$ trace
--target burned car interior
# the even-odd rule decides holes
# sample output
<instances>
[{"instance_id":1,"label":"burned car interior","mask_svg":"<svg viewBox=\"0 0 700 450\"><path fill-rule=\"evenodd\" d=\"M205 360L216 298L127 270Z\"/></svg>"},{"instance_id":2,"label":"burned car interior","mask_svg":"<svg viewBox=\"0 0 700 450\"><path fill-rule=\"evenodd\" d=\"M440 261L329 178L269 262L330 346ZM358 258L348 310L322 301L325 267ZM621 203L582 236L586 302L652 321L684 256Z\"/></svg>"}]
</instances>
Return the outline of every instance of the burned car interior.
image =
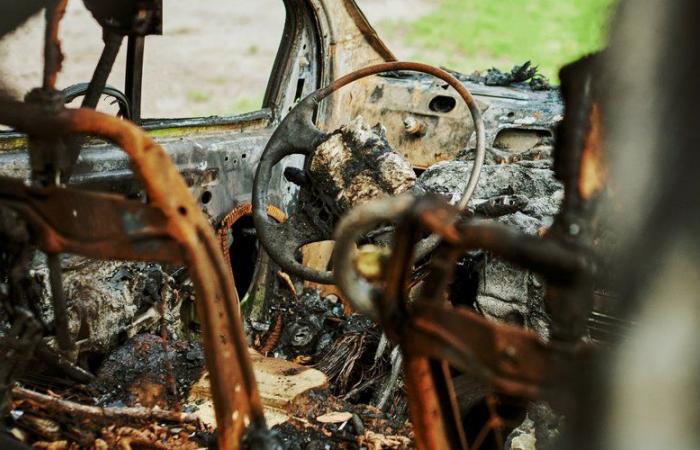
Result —
<instances>
[{"instance_id":1,"label":"burned car interior","mask_svg":"<svg viewBox=\"0 0 700 450\"><path fill-rule=\"evenodd\" d=\"M641 345L655 322L634 316L635 308L653 300L634 276L656 279L639 256L651 225L634 220L647 188L626 189L623 184L651 179L640 161L653 164L657 150L635 154L623 138L631 126L625 115L650 86L627 81L610 61L627 61L641 80L656 67L628 62L646 48L627 39L641 17L621 7L609 48L562 66L556 86L538 73L535 62L517 61L510 72L491 70L469 74L396 58L353 0L283 0L287 17L260 110L227 116L149 119L141 114L144 58L151 36L163 34L164 11L177 5L159 0L79 1L101 28L103 49L90 78L66 87L56 83L64 58L60 35L67 0L4 2L1 39L39 12L45 19L42 78L24 98L12 98L0 84L0 219L0 449L82 449L460 449L641 448L611 444L639 424L622 413L635 406L634 386L650 394L662 377L616 389L647 369L619 349ZM662 169L648 217L660 217L680 170ZM654 146L662 125L648 118L654 108L638 107L649 138L633 140L639 149ZM124 91L107 84L121 47L127 50ZM683 167L680 151L693 143L692 130L663 161ZM95 109L103 96L115 101L116 115ZM674 244L671 239L654 249L661 263ZM696 317L679 306L666 318ZM648 102L665 105L661 89ZM653 51L664 56L665 39Z\"/></svg>"}]
</instances>

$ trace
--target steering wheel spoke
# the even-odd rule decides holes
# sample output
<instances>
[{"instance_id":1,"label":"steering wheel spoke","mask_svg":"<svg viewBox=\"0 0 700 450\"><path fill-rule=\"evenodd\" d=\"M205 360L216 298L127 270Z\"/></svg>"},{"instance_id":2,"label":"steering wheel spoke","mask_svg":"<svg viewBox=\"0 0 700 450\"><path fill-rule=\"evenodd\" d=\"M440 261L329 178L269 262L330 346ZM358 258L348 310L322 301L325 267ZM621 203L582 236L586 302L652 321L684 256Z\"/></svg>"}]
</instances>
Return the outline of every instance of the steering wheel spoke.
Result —
<instances>
[{"instance_id":1,"label":"steering wheel spoke","mask_svg":"<svg viewBox=\"0 0 700 450\"><path fill-rule=\"evenodd\" d=\"M289 261L288 267L282 267L283 270L295 273L305 273L304 278L313 281L320 283L329 284L333 282L332 272L328 271L320 271L309 268L297 261L297 253L300 248L307 244L323 241L328 239L317 227L313 225L307 217L302 213L296 211L289 216L287 220L281 223L270 223L267 228L270 233L272 242L271 251L267 252L275 261L280 260Z\"/></svg>"}]
</instances>

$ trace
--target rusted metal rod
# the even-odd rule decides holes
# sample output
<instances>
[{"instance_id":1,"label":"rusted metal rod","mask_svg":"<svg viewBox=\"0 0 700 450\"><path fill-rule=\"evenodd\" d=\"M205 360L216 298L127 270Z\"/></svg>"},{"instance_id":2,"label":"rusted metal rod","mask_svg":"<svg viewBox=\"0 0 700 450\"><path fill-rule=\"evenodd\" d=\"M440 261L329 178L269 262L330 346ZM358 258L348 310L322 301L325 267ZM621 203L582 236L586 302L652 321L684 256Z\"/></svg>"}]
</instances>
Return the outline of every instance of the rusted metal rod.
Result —
<instances>
[{"instance_id":1,"label":"rusted metal rod","mask_svg":"<svg viewBox=\"0 0 700 450\"><path fill-rule=\"evenodd\" d=\"M139 407L102 407L86 405L50 396L20 387L12 388L12 396L18 400L26 400L37 404L44 408L49 410L71 415L113 421L161 421L183 423L199 423L199 417L194 414L158 409Z\"/></svg>"},{"instance_id":2,"label":"rusted metal rod","mask_svg":"<svg viewBox=\"0 0 700 450\"><path fill-rule=\"evenodd\" d=\"M45 9L46 24L44 46L44 57L43 88L52 90L55 89L57 76L61 69L63 58L59 36L59 25L65 13L67 4L67 0L55 0Z\"/></svg>"},{"instance_id":3,"label":"rusted metal rod","mask_svg":"<svg viewBox=\"0 0 700 450\"><path fill-rule=\"evenodd\" d=\"M119 52L124 36L115 32L106 30L104 32L104 48L89 84L81 105L83 107L95 109L97 106L116 58Z\"/></svg>"},{"instance_id":4,"label":"rusted metal rod","mask_svg":"<svg viewBox=\"0 0 700 450\"><path fill-rule=\"evenodd\" d=\"M47 264L49 273L54 319L55 331L59 349L65 353L73 349L73 344L68 327L68 318L66 301L63 288L62 277L62 269L60 259L60 254L54 253L47 253Z\"/></svg>"}]
</instances>

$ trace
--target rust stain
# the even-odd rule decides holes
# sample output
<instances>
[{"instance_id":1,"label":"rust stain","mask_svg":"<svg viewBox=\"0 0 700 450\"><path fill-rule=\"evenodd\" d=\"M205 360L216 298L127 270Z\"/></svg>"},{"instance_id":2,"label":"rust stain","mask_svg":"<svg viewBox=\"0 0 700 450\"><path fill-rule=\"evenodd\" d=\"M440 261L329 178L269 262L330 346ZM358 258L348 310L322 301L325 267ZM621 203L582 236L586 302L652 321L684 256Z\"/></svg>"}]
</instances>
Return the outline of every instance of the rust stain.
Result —
<instances>
[{"instance_id":1,"label":"rust stain","mask_svg":"<svg viewBox=\"0 0 700 450\"><path fill-rule=\"evenodd\" d=\"M58 73L61 71L63 57L59 35L59 24L65 14L67 4L67 0L57 0L47 7L46 14L45 49L44 47L45 61L43 87L49 89L54 89Z\"/></svg>"},{"instance_id":2,"label":"rust stain","mask_svg":"<svg viewBox=\"0 0 700 450\"><path fill-rule=\"evenodd\" d=\"M267 356L276 346L281 336L283 328L283 323L284 323L282 314L278 314L275 319L274 324L269 334L265 339L264 343L260 349L259 352L265 356Z\"/></svg>"},{"instance_id":3,"label":"rust stain","mask_svg":"<svg viewBox=\"0 0 700 450\"><path fill-rule=\"evenodd\" d=\"M252 215L252 203L245 203L237 206L225 216L221 223L217 232L219 244L225 259L230 269L232 270L230 259L229 249L227 237L233 225L239 220L244 217ZM283 223L286 219L285 213L275 206L268 205L267 211L269 216L278 223Z\"/></svg>"},{"instance_id":4,"label":"rust stain","mask_svg":"<svg viewBox=\"0 0 700 450\"><path fill-rule=\"evenodd\" d=\"M416 447L420 450L449 449L468 449L466 439L461 429L450 429L451 422L446 418L450 412L459 414L455 411L448 411L452 405L443 404L435 393L439 382L432 372L428 358L415 356L408 353L405 362L405 374L407 394L409 405L409 411L415 437ZM444 371L448 371L447 364L443 362L442 367Z\"/></svg>"},{"instance_id":5,"label":"rust stain","mask_svg":"<svg viewBox=\"0 0 700 450\"><path fill-rule=\"evenodd\" d=\"M602 127L599 103L594 102L591 111L589 125L589 131L586 137L582 154L578 186L579 194L583 200L587 200L601 192L605 186L607 179L607 164L606 166L603 144Z\"/></svg>"}]
</instances>

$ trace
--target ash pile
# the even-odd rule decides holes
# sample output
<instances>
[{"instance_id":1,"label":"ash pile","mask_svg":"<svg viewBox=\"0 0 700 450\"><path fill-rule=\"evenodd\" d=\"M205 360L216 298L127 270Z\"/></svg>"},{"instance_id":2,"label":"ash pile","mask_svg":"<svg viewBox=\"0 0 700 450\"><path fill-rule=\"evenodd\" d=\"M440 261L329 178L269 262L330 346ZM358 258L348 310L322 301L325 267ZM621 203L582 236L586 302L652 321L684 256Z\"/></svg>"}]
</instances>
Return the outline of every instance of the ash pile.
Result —
<instances>
[{"instance_id":1,"label":"ash pile","mask_svg":"<svg viewBox=\"0 0 700 450\"><path fill-rule=\"evenodd\" d=\"M470 206L471 212L476 218L492 219L518 229L527 234L542 236L552 224L564 197L563 185L555 178L552 168L551 147L550 143L543 143L524 153L528 158L518 158L510 163L496 157L487 159L481 173L481 177ZM453 301L457 304L472 306L486 317L532 329L545 339L548 335L548 319L544 310L543 281L536 275L494 258L484 252L473 252L460 260L459 275L455 278L464 286L455 286L452 291ZM457 201L467 182L473 165L473 161L447 161L436 164L425 171L418 180L414 191L436 193L444 196L453 203ZM465 280L471 280L477 286L471 285Z\"/></svg>"}]
</instances>

